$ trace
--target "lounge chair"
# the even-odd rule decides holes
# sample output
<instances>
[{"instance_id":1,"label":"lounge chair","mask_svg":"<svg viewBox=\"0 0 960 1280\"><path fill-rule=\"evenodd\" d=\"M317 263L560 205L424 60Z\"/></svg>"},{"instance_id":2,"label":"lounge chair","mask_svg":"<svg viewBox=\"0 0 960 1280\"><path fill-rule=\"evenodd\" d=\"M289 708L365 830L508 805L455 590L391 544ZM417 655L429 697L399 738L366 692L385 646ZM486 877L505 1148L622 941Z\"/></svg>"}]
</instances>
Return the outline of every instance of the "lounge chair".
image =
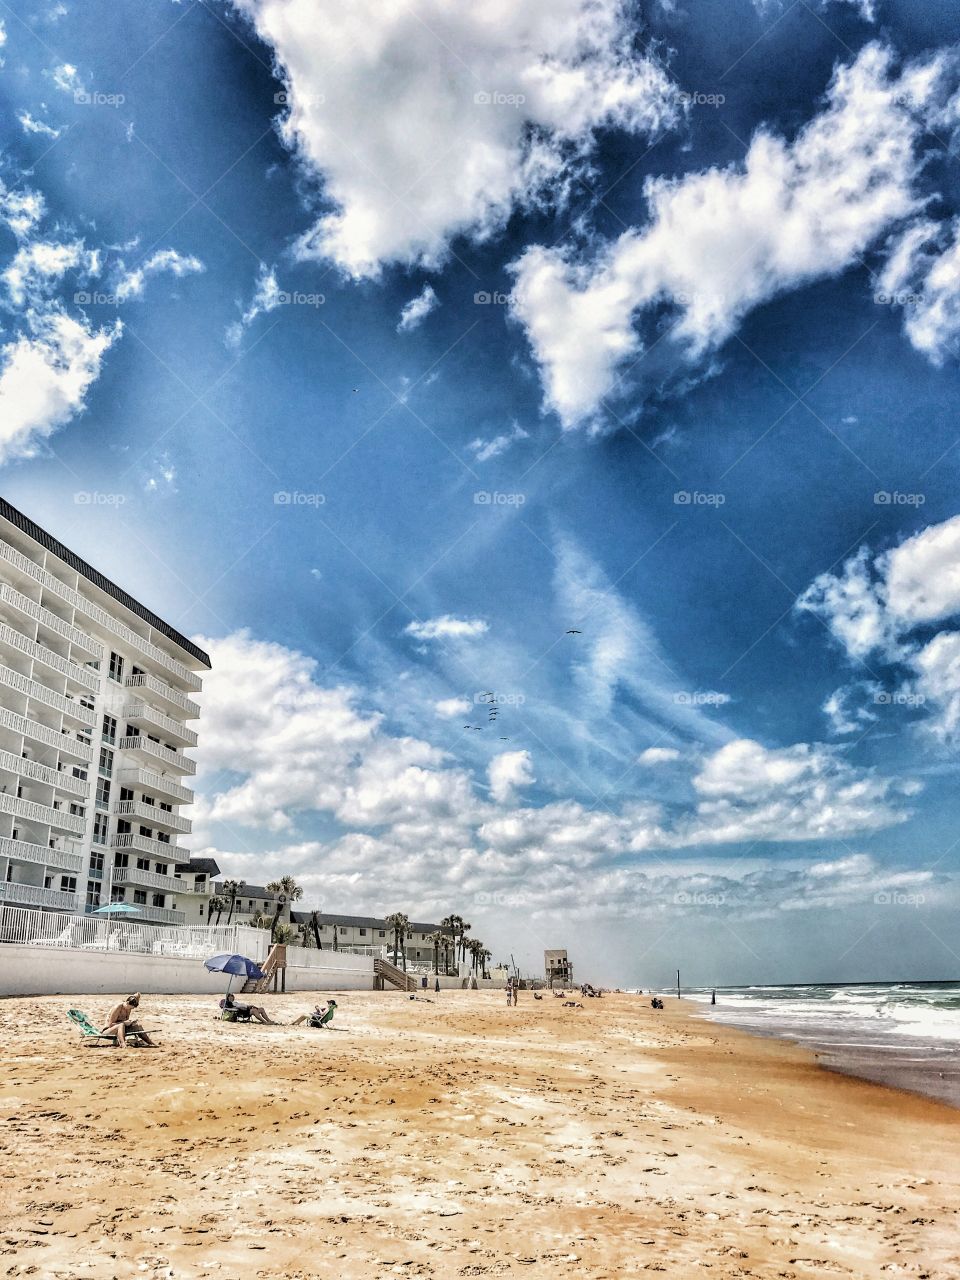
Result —
<instances>
[{"instance_id":1,"label":"lounge chair","mask_svg":"<svg viewBox=\"0 0 960 1280\"><path fill-rule=\"evenodd\" d=\"M81 1037L81 1043L88 1046L98 1046L102 1043L118 1044L118 1037L116 1032L106 1033L96 1028L82 1011L75 1009L71 1009L67 1011L68 1018L80 1029ZM128 1030L127 1039L134 1043L139 1042L141 1033L136 1031ZM142 1034L149 1035L154 1034L154 1032L146 1032Z\"/></svg>"}]
</instances>

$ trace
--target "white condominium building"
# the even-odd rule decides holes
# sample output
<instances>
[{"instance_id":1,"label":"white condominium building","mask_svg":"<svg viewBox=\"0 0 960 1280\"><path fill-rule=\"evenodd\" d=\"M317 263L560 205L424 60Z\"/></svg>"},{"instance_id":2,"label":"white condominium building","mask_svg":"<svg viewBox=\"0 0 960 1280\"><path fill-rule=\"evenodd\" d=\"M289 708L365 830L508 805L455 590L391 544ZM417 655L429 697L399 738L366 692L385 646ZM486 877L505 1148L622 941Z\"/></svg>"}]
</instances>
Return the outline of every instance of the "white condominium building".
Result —
<instances>
[{"instance_id":1,"label":"white condominium building","mask_svg":"<svg viewBox=\"0 0 960 1280\"><path fill-rule=\"evenodd\" d=\"M0 907L24 907L70 912L90 911L113 900L130 903L143 921L179 924L194 917L188 902L195 881L174 875L178 866L188 862L190 852L177 842L192 829L184 809L194 798L183 782L197 767L185 750L196 745L197 704L189 697L202 687L198 673L211 665L206 653L0 498Z\"/></svg>"}]
</instances>

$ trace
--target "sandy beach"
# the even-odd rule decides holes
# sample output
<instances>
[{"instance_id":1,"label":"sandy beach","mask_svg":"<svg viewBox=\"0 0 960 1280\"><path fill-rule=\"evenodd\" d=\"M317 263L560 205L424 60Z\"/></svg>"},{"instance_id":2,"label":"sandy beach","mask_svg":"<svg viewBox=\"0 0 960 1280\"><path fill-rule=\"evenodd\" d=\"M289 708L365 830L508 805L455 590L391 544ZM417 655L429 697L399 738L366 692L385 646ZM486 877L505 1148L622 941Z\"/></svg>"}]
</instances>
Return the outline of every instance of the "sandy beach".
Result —
<instances>
[{"instance_id":1,"label":"sandy beach","mask_svg":"<svg viewBox=\"0 0 960 1280\"><path fill-rule=\"evenodd\" d=\"M72 1004L101 1019L109 1000L70 996L0 1003L3 1117L0 1204L0 1275L14 1277L408 1277L708 1275L714 1277L913 1277L942 1280L960 1275L960 1115L939 1103L825 1072L800 1050L698 1020L676 1001L659 1015L640 997L610 996L571 1010L549 995L507 1010L500 992L455 992L425 1002L394 993L344 993L332 1031L219 1023L209 997L146 997L141 1021L163 1042L158 1050L82 1047L63 1013ZM263 997L273 1016L288 1022L312 1005L307 996Z\"/></svg>"}]
</instances>

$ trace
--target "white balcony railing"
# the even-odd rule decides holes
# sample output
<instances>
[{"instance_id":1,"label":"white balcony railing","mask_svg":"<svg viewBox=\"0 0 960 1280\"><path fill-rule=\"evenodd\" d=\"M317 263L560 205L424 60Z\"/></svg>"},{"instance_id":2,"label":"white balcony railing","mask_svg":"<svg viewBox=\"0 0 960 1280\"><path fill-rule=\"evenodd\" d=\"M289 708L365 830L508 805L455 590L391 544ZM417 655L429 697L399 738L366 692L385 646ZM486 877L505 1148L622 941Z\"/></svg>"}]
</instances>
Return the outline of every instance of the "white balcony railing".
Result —
<instances>
[{"instance_id":1,"label":"white balcony railing","mask_svg":"<svg viewBox=\"0 0 960 1280\"><path fill-rule=\"evenodd\" d=\"M145 704L135 703L124 707L122 714L126 721L151 726L181 744L193 747L198 742L197 733L187 727L182 723Z\"/></svg>"},{"instance_id":2,"label":"white balcony railing","mask_svg":"<svg viewBox=\"0 0 960 1280\"><path fill-rule=\"evenodd\" d=\"M105 609L89 600L79 592L73 589L4 541L0 540L0 556L94 621L100 627L123 640L126 644L172 674L190 689L198 691L202 684L196 674L183 664L115 618Z\"/></svg>"},{"instance_id":3,"label":"white balcony railing","mask_svg":"<svg viewBox=\"0 0 960 1280\"><path fill-rule=\"evenodd\" d=\"M103 655L103 646L85 632L65 621L51 611L40 605L7 583L0 583L0 599L15 609L56 633L71 643L100 659Z\"/></svg>"},{"instance_id":4,"label":"white balcony railing","mask_svg":"<svg viewBox=\"0 0 960 1280\"><path fill-rule=\"evenodd\" d=\"M0 622L0 642L54 670L81 685L89 691L96 692L99 687L99 680L96 674L86 668L64 658L47 647L28 638L7 623Z\"/></svg>"},{"instance_id":5,"label":"white balcony railing","mask_svg":"<svg viewBox=\"0 0 960 1280\"><path fill-rule=\"evenodd\" d=\"M48 689L41 684L0 663L0 683L16 690L22 694L53 709L69 716L91 729L95 719L95 712L81 705L78 700Z\"/></svg>"},{"instance_id":6,"label":"white balcony railing","mask_svg":"<svg viewBox=\"0 0 960 1280\"><path fill-rule=\"evenodd\" d=\"M75 910L77 906L77 898L75 893L67 892L13 882L0 882L0 902L29 906L36 906L67 910Z\"/></svg>"},{"instance_id":7,"label":"white balcony railing","mask_svg":"<svg viewBox=\"0 0 960 1280\"><path fill-rule=\"evenodd\" d=\"M0 707L0 726L58 750L63 751L86 762L91 760L93 752L92 744L81 743L75 736L51 728L4 708Z\"/></svg>"},{"instance_id":8,"label":"white balcony railing","mask_svg":"<svg viewBox=\"0 0 960 1280\"><path fill-rule=\"evenodd\" d=\"M181 804L193 803L195 793L181 785L168 775L162 775L147 769L123 769L118 776L119 782L128 787L135 787L155 796L160 796Z\"/></svg>"},{"instance_id":9,"label":"white balcony railing","mask_svg":"<svg viewBox=\"0 0 960 1280\"><path fill-rule=\"evenodd\" d=\"M148 674L138 674L130 677L125 681L126 687L150 691L158 698L177 708L185 714L187 718L198 718L200 714L200 707L178 690L159 678Z\"/></svg>"},{"instance_id":10,"label":"white balcony railing","mask_svg":"<svg viewBox=\"0 0 960 1280\"><path fill-rule=\"evenodd\" d=\"M129 751L136 751L159 760L167 767L185 774L195 774L197 763L182 753L153 742L143 734L120 738L117 745L120 750Z\"/></svg>"},{"instance_id":11,"label":"white balcony railing","mask_svg":"<svg viewBox=\"0 0 960 1280\"><path fill-rule=\"evenodd\" d=\"M114 810L117 815L123 817L134 817L146 821L148 824L183 834L189 833L193 827L190 820L177 814L163 810L157 805L146 804L140 801L117 801Z\"/></svg>"},{"instance_id":12,"label":"white balcony railing","mask_svg":"<svg viewBox=\"0 0 960 1280\"><path fill-rule=\"evenodd\" d=\"M53 867L78 874L82 868L82 855L65 850L60 850L29 842L4 837L0 839L0 858Z\"/></svg>"},{"instance_id":13,"label":"white balcony railing","mask_svg":"<svg viewBox=\"0 0 960 1280\"><path fill-rule=\"evenodd\" d=\"M190 856L189 851L177 845L164 842L132 833L114 834L111 842L112 848L120 850L134 850L173 863L187 862Z\"/></svg>"},{"instance_id":14,"label":"white balcony railing","mask_svg":"<svg viewBox=\"0 0 960 1280\"><path fill-rule=\"evenodd\" d=\"M45 805L7 793L0 792L0 813L6 813L26 820L49 826L53 826L81 837L85 829L85 819L60 809Z\"/></svg>"},{"instance_id":15,"label":"white balcony railing","mask_svg":"<svg viewBox=\"0 0 960 1280\"><path fill-rule=\"evenodd\" d=\"M163 875L133 867L127 868L114 868L112 877L114 884L133 884L173 894L190 892L182 881L172 876Z\"/></svg>"},{"instance_id":16,"label":"white balcony railing","mask_svg":"<svg viewBox=\"0 0 960 1280\"><path fill-rule=\"evenodd\" d=\"M16 755L0 748L0 770L5 770L21 777L49 785L73 795L86 798L89 794L89 783L68 773Z\"/></svg>"}]
</instances>

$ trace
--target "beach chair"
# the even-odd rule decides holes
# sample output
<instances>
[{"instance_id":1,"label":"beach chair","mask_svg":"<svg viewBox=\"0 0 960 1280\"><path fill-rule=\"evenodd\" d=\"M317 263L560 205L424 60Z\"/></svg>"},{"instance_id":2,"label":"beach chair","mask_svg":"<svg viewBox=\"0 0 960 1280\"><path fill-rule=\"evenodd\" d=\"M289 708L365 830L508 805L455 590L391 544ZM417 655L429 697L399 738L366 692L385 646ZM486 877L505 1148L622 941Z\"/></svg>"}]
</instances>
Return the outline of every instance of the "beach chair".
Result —
<instances>
[{"instance_id":1,"label":"beach chair","mask_svg":"<svg viewBox=\"0 0 960 1280\"><path fill-rule=\"evenodd\" d=\"M104 1043L117 1045L117 1033L106 1034L96 1028L82 1011L75 1009L71 1009L67 1011L68 1019L79 1028L81 1035L81 1043L87 1046L98 1046ZM140 1032L128 1031L127 1037L132 1043L140 1040ZM148 1035L154 1032L143 1032Z\"/></svg>"}]
</instances>

